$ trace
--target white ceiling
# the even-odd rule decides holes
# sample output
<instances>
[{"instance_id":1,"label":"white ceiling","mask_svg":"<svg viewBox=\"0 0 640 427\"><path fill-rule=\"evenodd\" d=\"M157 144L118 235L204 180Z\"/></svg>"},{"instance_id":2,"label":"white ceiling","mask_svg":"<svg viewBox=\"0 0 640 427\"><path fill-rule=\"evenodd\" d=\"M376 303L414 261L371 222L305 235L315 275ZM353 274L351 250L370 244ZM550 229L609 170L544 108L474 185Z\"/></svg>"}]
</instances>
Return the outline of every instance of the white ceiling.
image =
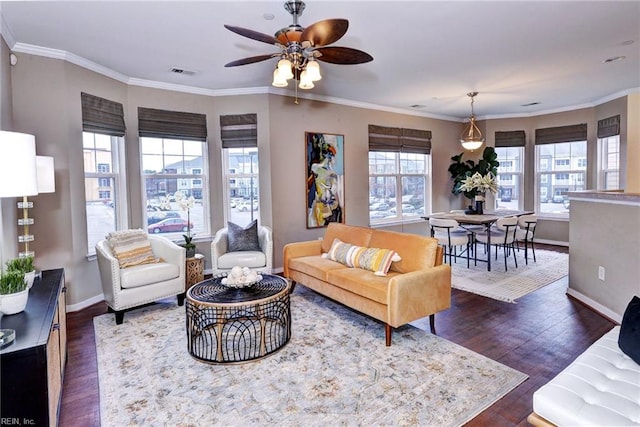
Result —
<instances>
[{"instance_id":1,"label":"white ceiling","mask_svg":"<svg viewBox=\"0 0 640 427\"><path fill-rule=\"evenodd\" d=\"M320 64L323 77L309 93L318 97L346 100L353 105L370 104L396 109L404 109L428 116L462 119L470 114L469 91L476 91L475 112L480 119L525 116L595 105L609 99L640 90L640 1L445 1L337 1L309 0L299 22L303 27L328 18L346 18L350 24L346 35L333 45L362 49L374 57L374 62L356 65ZM283 92L270 86L276 59L234 68L224 68L225 63L241 58L277 52L275 47L234 34L222 26L228 24L271 34L293 22L280 1L97 1L73 2L51 1L2 1L0 5L3 36L11 48L20 52L54 52L61 57L93 63L134 84L170 83L215 93L233 90ZM168 71L173 67L194 71L194 75L179 75ZM626 55L625 60L603 64L604 59ZM264 14L274 14L274 20L266 20ZM540 104L523 107L532 101Z\"/></svg>"}]
</instances>

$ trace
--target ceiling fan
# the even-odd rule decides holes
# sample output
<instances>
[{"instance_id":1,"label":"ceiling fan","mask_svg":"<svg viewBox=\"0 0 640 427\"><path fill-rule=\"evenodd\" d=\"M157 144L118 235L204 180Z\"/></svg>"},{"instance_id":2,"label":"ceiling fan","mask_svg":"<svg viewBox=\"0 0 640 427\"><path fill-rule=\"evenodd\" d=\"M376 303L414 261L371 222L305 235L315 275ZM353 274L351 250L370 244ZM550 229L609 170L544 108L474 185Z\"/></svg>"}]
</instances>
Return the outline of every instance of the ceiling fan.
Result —
<instances>
[{"instance_id":1,"label":"ceiling fan","mask_svg":"<svg viewBox=\"0 0 640 427\"><path fill-rule=\"evenodd\" d=\"M273 36L237 26L225 25L228 30L245 37L258 41L276 46L279 52L240 59L227 63L224 67L232 67L250 64L278 57L280 58L274 73L273 86L284 87L288 85L287 80L293 78L300 81L299 87L303 89L313 89L313 82L321 79L318 64L316 60L334 64L359 64L372 61L373 57L365 52L348 47L328 46L343 37L349 27L348 19L330 19L317 22L305 28L298 24L298 18L302 13L305 7L304 1L298 0L291 0L284 3L285 10L291 14L293 18L292 24L277 31Z\"/></svg>"}]
</instances>

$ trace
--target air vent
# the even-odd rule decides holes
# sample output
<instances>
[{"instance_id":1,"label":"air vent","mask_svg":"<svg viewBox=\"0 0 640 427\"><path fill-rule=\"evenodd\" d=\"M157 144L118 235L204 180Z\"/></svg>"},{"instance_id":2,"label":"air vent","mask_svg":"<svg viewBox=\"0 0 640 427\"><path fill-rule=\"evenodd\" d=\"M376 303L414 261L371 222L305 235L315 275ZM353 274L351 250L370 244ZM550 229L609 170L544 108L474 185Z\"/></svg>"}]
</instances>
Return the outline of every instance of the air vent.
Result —
<instances>
[{"instance_id":1,"label":"air vent","mask_svg":"<svg viewBox=\"0 0 640 427\"><path fill-rule=\"evenodd\" d=\"M415 105L411 105L410 108L420 109L425 108L425 105L417 104L413 104Z\"/></svg>"},{"instance_id":2,"label":"air vent","mask_svg":"<svg viewBox=\"0 0 640 427\"><path fill-rule=\"evenodd\" d=\"M529 103L521 105L521 107L528 107L540 104L540 102L532 102L530 103Z\"/></svg>"},{"instance_id":3,"label":"air vent","mask_svg":"<svg viewBox=\"0 0 640 427\"><path fill-rule=\"evenodd\" d=\"M195 73L194 71L187 70L180 68L174 67L170 69L170 72L178 74L186 75L190 75L189 76L196 74Z\"/></svg>"}]
</instances>

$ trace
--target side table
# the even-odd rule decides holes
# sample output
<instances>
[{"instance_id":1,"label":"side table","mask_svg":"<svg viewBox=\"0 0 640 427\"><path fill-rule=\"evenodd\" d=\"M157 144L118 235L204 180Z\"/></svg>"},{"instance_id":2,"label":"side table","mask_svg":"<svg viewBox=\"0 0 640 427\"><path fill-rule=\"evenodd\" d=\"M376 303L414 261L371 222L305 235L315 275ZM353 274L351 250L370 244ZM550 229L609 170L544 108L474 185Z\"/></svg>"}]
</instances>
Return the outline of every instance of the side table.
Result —
<instances>
[{"instance_id":1,"label":"side table","mask_svg":"<svg viewBox=\"0 0 640 427\"><path fill-rule=\"evenodd\" d=\"M188 291L191 286L204 280L204 261L205 257L201 254L196 254L195 256L190 258L186 258L186 273L185 288L185 292Z\"/></svg>"}]
</instances>

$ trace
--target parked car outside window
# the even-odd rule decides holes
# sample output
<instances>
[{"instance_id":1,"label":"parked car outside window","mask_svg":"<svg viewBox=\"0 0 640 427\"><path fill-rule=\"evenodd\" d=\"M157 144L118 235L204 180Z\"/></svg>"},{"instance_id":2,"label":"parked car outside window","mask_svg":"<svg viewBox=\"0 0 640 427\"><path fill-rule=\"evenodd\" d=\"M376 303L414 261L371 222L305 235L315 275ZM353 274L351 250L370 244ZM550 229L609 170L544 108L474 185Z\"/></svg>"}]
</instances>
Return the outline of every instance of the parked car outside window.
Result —
<instances>
[{"instance_id":1,"label":"parked car outside window","mask_svg":"<svg viewBox=\"0 0 640 427\"><path fill-rule=\"evenodd\" d=\"M181 217L179 213L174 211L162 211L158 212L153 212L152 214L148 215L147 221L148 225L151 225L159 222L165 219L170 218L179 218Z\"/></svg>"},{"instance_id":2,"label":"parked car outside window","mask_svg":"<svg viewBox=\"0 0 640 427\"><path fill-rule=\"evenodd\" d=\"M188 229L193 228L193 224L189 223L185 220L181 218L167 218L149 226L148 228L148 232L151 233L178 232L186 232Z\"/></svg>"}]
</instances>

